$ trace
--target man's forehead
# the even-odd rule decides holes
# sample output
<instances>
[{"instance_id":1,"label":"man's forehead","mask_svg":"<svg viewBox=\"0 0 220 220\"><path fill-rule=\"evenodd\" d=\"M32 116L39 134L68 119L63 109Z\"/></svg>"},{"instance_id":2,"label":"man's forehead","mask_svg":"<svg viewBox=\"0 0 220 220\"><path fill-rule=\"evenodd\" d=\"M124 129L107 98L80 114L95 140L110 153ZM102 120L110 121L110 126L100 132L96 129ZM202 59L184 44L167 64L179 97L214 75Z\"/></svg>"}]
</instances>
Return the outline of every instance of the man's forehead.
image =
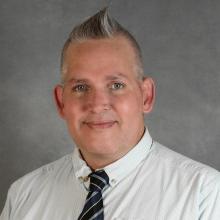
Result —
<instances>
[{"instance_id":1,"label":"man's forehead","mask_svg":"<svg viewBox=\"0 0 220 220\"><path fill-rule=\"evenodd\" d=\"M67 49L65 57L65 61L63 67L63 77L65 73L67 79L65 81L69 81L68 79L80 79L84 78L82 73L89 74L94 77L99 72L104 73L106 80L115 78L127 78L127 74L131 72L136 74L136 68L137 64L136 55L134 49L129 41L125 37L121 36L115 36L117 37L98 39L93 39L85 40L81 42L75 42L71 43ZM105 75L105 72L109 73Z\"/></svg>"},{"instance_id":2,"label":"man's forehead","mask_svg":"<svg viewBox=\"0 0 220 220\"><path fill-rule=\"evenodd\" d=\"M107 50L108 48L117 50L118 52L121 50L125 50L130 53L134 53L134 50L131 44L128 39L127 40L124 36L118 35L120 36L114 36L110 38L91 39L87 39L77 42L79 41L74 41L70 43L67 49L66 54L67 55L74 53L76 53L77 56L79 56L81 52L90 51L90 49L93 50L97 51L99 49L103 49L103 51Z\"/></svg>"}]
</instances>

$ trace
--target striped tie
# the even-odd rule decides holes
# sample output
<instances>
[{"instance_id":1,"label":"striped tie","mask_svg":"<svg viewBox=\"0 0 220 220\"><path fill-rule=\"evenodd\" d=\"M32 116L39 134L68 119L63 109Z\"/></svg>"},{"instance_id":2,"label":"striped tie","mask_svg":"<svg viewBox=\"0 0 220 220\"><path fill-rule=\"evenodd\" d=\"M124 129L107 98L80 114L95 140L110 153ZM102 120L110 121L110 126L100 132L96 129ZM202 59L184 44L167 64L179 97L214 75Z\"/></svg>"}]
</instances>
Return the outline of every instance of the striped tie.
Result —
<instances>
[{"instance_id":1,"label":"striped tie","mask_svg":"<svg viewBox=\"0 0 220 220\"><path fill-rule=\"evenodd\" d=\"M107 186L108 188L109 182L109 178L105 171L104 170L100 170L98 171L93 172L88 176L90 177L90 181L89 192L87 196L85 204L82 212L78 218L78 220L104 220L104 211L103 204L102 193Z\"/></svg>"}]
</instances>

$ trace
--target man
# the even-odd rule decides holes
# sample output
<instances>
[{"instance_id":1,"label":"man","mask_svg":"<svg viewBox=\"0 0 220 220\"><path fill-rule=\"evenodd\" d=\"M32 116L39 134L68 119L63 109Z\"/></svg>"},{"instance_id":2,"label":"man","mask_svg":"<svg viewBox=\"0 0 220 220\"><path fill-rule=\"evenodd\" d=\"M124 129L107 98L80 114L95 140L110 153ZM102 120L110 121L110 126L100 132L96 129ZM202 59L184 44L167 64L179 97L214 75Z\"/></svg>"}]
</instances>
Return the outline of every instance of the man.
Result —
<instances>
[{"instance_id":1,"label":"man","mask_svg":"<svg viewBox=\"0 0 220 220\"><path fill-rule=\"evenodd\" d=\"M155 96L155 89L153 80L148 77L144 77L140 49L134 38L113 19L108 16L106 8L83 23L74 28L63 48L61 67L62 79L62 84L56 86L54 93L58 111L60 115L66 122L70 133L77 146L72 154L64 157L59 160L38 169L16 181L10 188L5 207L1 216L1 220L43 220L104 219L111 220L115 219L138 220L144 219L151 220L220 220L220 175L217 171L174 152L152 140L147 128L144 123L144 115L152 110Z\"/></svg>"}]
</instances>

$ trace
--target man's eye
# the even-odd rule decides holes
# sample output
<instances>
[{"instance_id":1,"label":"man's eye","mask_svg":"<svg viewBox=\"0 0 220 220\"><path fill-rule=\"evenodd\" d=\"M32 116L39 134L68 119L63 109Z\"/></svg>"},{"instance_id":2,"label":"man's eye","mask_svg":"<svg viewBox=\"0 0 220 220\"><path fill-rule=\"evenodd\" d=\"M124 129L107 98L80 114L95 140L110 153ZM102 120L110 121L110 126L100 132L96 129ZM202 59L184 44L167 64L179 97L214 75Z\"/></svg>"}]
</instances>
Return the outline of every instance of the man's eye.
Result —
<instances>
[{"instance_id":1,"label":"man's eye","mask_svg":"<svg viewBox=\"0 0 220 220\"><path fill-rule=\"evenodd\" d=\"M114 90L118 90L123 88L126 86L122 83L114 83L111 85L111 89Z\"/></svg>"},{"instance_id":2,"label":"man's eye","mask_svg":"<svg viewBox=\"0 0 220 220\"><path fill-rule=\"evenodd\" d=\"M88 90L88 86L83 84L79 84L79 85L74 86L72 90L75 92L84 92Z\"/></svg>"}]
</instances>

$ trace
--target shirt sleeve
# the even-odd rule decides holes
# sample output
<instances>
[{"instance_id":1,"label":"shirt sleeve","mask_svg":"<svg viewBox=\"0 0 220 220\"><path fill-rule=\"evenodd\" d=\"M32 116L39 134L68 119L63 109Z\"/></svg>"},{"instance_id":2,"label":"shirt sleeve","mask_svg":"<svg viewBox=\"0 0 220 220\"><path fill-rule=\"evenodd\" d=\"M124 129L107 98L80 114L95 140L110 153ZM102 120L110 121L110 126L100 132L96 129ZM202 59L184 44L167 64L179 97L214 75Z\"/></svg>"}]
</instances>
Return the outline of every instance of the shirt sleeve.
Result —
<instances>
[{"instance_id":1,"label":"shirt sleeve","mask_svg":"<svg viewBox=\"0 0 220 220\"><path fill-rule=\"evenodd\" d=\"M206 182L202 188L200 196L199 209L199 220L220 220L220 173L217 173L219 174L210 180Z\"/></svg>"}]
</instances>

